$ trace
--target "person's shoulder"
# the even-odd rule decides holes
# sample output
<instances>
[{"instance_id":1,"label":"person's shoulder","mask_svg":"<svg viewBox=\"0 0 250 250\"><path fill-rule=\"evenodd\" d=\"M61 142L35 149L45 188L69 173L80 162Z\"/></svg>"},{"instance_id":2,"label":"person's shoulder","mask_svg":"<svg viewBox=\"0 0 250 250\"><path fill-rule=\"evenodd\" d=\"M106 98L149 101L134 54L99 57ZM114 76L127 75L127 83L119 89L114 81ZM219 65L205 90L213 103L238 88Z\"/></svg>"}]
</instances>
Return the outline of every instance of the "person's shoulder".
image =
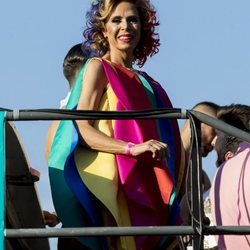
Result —
<instances>
[{"instance_id":1,"label":"person's shoulder","mask_svg":"<svg viewBox=\"0 0 250 250\"><path fill-rule=\"evenodd\" d=\"M88 67L89 66L94 67L98 67L97 68L102 66L102 59L98 57L93 57L89 59Z\"/></svg>"},{"instance_id":2,"label":"person's shoulder","mask_svg":"<svg viewBox=\"0 0 250 250\"><path fill-rule=\"evenodd\" d=\"M87 66L87 70L88 72L103 73L103 70L102 59L98 57L94 57L90 58L88 63Z\"/></svg>"},{"instance_id":3,"label":"person's shoulder","mask_svg":"<svg viewBox=\"0 0 250 250\"><path fill-rule=\"evenodd\" d=\"M107 83L107 79L106 77L104 67L103 69L102 59L98 57L94 57L90 59L86 68L85 73L84 80L86 80L94 83L98 83L98 85L103 85L103 86Z\"/></svg>"}]
</instances>

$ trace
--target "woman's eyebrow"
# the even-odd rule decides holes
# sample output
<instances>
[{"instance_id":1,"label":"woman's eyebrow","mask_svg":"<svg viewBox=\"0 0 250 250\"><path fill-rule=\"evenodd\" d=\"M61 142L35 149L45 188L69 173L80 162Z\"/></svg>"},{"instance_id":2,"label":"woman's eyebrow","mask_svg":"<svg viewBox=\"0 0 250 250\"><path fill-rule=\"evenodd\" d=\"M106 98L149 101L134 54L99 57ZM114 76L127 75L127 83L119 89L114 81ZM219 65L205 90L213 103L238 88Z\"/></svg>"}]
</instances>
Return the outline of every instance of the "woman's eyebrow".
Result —
<instances>
[{"instance_id":1,"label":"woman's eyebrow","mask_svg":"<svg viewBox=\"0 0 250 250\"><path fill-rule=\"evenodd\" d=\"M121 16L114 16L112 17L110 18L112 19L121 18Z\"/></svg>"},{"instance_id":2,"label":"woman's eyebrow","mask_svg":"<svg viewBox=\"0 0 250 250\"><path fill-rule=\"evenodd\" d=\"M131 16L126 16L126 20L128 18L138 18L138 16L136 15L129 15ZM121 18L123 17L118 15L116 16L111 17L111 19Z\"/></svg>"}]
</instances>

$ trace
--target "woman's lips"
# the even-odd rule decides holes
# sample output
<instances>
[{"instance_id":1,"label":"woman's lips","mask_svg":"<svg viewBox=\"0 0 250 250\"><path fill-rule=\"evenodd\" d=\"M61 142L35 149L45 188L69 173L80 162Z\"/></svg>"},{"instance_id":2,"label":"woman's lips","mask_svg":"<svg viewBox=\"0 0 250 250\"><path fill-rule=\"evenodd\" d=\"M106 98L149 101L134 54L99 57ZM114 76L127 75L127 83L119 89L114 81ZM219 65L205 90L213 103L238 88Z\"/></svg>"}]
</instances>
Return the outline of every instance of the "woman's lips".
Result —
<instances>
[{"instance_id":1,"label":"woman's lips","mask_svg":"<svg viewBox=\"0 0 250 250\"><path fill-rule=\"evenodd\" d=\"M118 39L122 41L123 42L130 42L133 38L133 36L129 34L126 34L118 36Z\"/></svg>"}]
</instances>

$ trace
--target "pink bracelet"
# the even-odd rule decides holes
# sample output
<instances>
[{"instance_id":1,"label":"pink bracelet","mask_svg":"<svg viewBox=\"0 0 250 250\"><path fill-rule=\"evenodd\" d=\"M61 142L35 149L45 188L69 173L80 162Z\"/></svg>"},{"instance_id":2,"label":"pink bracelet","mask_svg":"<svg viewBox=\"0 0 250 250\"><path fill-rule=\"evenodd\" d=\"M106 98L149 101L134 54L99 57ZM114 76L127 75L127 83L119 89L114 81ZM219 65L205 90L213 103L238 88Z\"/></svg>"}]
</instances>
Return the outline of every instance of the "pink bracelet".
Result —
<instances>
[{"instance_id":1,"label":"pink bracelet","mask_svg":"<svg viewBox=\"0 0 250 250\"><path fill-rule=\"evenodd\" d=\"M125 148L125 153L126 155L130 155L131 157L132 154L131 149L136 145L134 143L130 142L128 142Z\"/></svg>"}]
</instances>

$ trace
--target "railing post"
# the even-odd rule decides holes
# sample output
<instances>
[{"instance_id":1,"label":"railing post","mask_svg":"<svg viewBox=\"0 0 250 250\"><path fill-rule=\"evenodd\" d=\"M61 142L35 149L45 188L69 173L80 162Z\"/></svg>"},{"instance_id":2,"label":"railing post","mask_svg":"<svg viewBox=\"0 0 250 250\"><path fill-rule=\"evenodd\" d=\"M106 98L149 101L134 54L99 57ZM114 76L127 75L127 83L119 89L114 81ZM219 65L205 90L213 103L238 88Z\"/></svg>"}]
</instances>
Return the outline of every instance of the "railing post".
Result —
<instances>
[{"instance_id":1,"label":"railing post","mask_svg":"<svg viewBox=\"0 0 250 250\"><path fill-rule=\"evenodd\" d=\"M0 111L0 157L0 203L0 250L4 250L4 242L5 238L4 234L5 228L5 183L5 113L4 111Z\"/></svg>"},{"instance_id":2,"label":"railing post","mask_svg":"<svg viewBox=\"0 0 250 250\"><path fill-rule=\"evenodd\" d=\"M195 230L198 234L195 235L192 241L193 249L194 250L203 250L204 246L203 245L203 237L204 239L203 233L202 216L203 206L202 183L201 179L202 171L201 148L201 122L195 117L193 117L194 124L196 129L197 136L197 140L196 142L194 137L194 143L192 149L191 155L192 159L192 166L190 170L191 172L191 207L193 215L192 220L192 225Z\"/></svg>"}]
</instances>

